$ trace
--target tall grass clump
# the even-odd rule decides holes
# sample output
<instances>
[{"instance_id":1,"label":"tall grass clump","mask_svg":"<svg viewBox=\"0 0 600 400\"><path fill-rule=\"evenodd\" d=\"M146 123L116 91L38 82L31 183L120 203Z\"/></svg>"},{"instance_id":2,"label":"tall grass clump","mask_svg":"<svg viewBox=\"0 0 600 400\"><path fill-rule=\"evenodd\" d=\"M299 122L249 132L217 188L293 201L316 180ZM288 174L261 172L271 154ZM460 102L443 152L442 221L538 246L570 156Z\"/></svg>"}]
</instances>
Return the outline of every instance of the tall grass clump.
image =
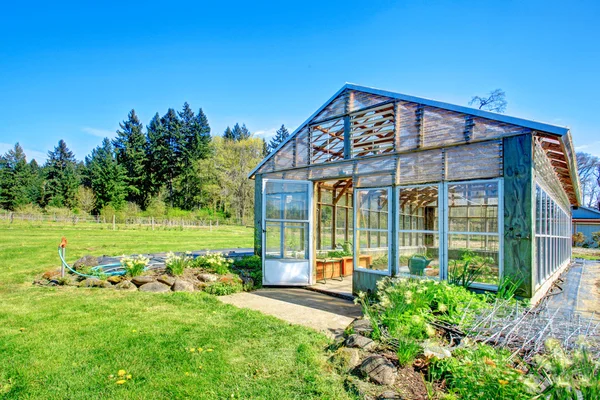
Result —
<instances>
[{"instance_id":1,"label":"tall grass clump","mask_svg":"<svg viewBox=\"0 0 600 400\"><path fill-rule=\"evenodd\" d=\"M179 276L183 274L186 268L192 266L192 258L188 253L181 255L174 254L173 252L169 252L166 259L165 264L166 269L170 274L174 275Z\"/></svg>"},{"instance_id":2,"label":"tall grass clump","mask_svg":"<svg viewBox=\"0 0 600 400\"><path fill-rule=\"evenodd\" d=\"M140 255L132 257L126 256L124 255L121 259L121 264L125 270L125 274L130 277L133 277L141 275L144 273L145 269L149 262L149 258Z\"/></svg>"}]
</instances>

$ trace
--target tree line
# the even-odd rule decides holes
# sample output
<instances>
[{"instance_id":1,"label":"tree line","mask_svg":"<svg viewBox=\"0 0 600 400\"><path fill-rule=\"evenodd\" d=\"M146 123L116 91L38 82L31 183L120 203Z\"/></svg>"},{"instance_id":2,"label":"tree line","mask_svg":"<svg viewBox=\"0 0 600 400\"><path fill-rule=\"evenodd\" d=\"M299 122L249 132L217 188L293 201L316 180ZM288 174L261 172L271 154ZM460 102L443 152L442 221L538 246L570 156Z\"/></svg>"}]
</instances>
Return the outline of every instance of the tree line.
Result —
<instances>
[{"instance_id":1,"label":"tree line","mask_svg":"<svg viewBox=\"0 0 600 400\"><path fill-rule=\"evenodd\" d=\"M9 210L67 208L75 213L103 214L127 211L128 215L142 214L159 216L174 210L182 213L203 210L204 214L217 215L223 218L233 217L238 223L249 223L253 217L254 186L246 176L262 159L290 135L284 124L269 142L254 136L244 124L236 123L233 128L227 127L221 136L212 136L208 119L201 108L195 113L186 101L180 112L170 107L162 117L157 112L145 128L134 110L130 111L126 119L120 123L114 139L106 138L82 160L77 160L62 138L53 150L49 151L47 161L41 166L35 160L27 161L24 151L18 143L0 158L0 208Z\"/></svg>"}]
</instances>

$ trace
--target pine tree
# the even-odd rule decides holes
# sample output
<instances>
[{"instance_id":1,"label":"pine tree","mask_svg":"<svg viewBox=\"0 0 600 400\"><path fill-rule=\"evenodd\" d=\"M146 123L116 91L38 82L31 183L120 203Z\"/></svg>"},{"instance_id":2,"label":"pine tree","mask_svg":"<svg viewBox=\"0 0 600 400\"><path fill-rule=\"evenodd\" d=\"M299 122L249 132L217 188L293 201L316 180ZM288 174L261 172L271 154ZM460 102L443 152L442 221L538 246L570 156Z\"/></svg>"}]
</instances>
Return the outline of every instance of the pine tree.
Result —
<instances>
[{"instance_id":1,"label":"pine tree","mask_svg":"<svg viewBox=\"0 0 600 400\"><path fill-rule=\"evenodd\" d=\"M282 143L288 138L290 134L286 127L282 124L281 128L279 128L276 132L275 136L270 140L268 147L268 153L271 153L273 151Z\"/></svg>"},{"instance_id":2,"label":"pine tree","mask_svg":"<svg viewBox=\"0 0 600 400\"><path fill-rule=\"evenodd\" d=\"M87 180L95 195L95 199L96 211L99 211L106 206L110 205L118 210L123 206L127 191L126 172L125 167L118 163L110 140L106 137L100 146L96 147L89 156L85 158L86 170L85 172Z\"/></svg>"},{"instance_id":3,"label":"pine tree","mask_svg":"<svg viewBox=\"0 0 600 400\"><path fill-rule=\"evenodd\" d=\"M34 204L41 205L43 204L44 195L45 187L45 181L46 173L44 168L39 166L36 160L32 159L28 165L30 172L31 179L29 184L27 188L27 194L29 201Z\"/></svg>"},{"instance_id":4,"label":"pine tree","mask_svg":"<svg viewBox=\"0 0 600 400\"><path fill-rule=\"evenodd\" d=\"M28 187L31 182L31 171L27 163L25 154L19 143L16 143L13 149L9 150L6 154L0 157L0 208L4 208L13 210L29 202L28 193Z\"/></svg>"},{"instance_id":5,"label":"pine tree","mask_svg":"<svg viewBox=\"0 0 600 400\"><path fill-rule=\"evenodd\" d=\"M76 204L76 195L79 184L79 177L77 173L78 166L75 158L73 152L69 150L64 140L61 139L53 151L48 152L48 159L45 166L46 174L46 185L44 196L43 205L74 207Z\"/></svg>"},{"instance_id":6,"label":"pine tree","mask_svg":"<svg viewBox=\"0 0 600 400\"><path fill-rule=\"evenodd\" d=\"M250 138L251 134L244 124L243 124L241 128L237 122L234 127L231 132L232 132L232 134L233 140L237 141L241 141Z\"/></svg>"},{"instance_id":7,"label":"pine tree","mask_svg":"<svg viewBox=\"0 0 600 400\"><path fill-rule=\"evenodd\" d=\"M263 158L267 156L269 153L268 146L266 141L263 137L262 139L262 156Z\"/></svg>"},{"instance_id":8,"label":"pine tree","mask_svg":"<svg viewBox=\"0 0 600 400\"><path fill-rule=\"evenodd\" d=\"M162 125L160 116L157 112L147 127L147 136L146 159L148 178L146 181L146 191L150 197L159 193L164 183L164 178L166 175L166 167L163 162L164 154L168 152L168 143L164 127Z\"/></svg>"},{"instance_id":9,"label":"pine tree","mask_svg":"<svg viewBox=\"0 0 600 400\"><path fill-rule=\"evenodd\" d=\"M128 115L128 119L119 124L120 128L117 132L117 136L113 141L114 150L116 154L117 162L124 167L126 172L127 192L126 200L137 203L141 208L145 205L147 198L145 189L147 157L146 150L146 138L143 132L143 126L133 108Z\"/></svg>"},{"instance_id":10,"label":"pine tree","mask_svg":"<svg viewBox=\"0 0 600 400\"><path fill-rule=\"evenodd\" d=\"M235 137L230 127L228 125L222 136L224 139L229 140L235 140Z\"/></svg>"}]
</instances>

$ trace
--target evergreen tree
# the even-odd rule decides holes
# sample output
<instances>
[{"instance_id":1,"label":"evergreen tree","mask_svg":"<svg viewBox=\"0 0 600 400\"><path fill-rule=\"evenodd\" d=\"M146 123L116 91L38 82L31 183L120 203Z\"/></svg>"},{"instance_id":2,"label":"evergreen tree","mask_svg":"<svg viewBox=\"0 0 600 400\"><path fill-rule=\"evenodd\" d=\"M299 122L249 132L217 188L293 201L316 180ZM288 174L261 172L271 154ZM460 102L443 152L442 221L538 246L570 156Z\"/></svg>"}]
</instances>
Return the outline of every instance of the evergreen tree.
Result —
<instances>
[{"instance_id":1,"label":"evergreen tree","mask_svg":"<svg viewBox=\"0 0 600 400\"><path fill-rule=\"evenodd\" d=\"M237 141L241 141L250 138L251 134L244 124L243 124L241 128L237 122L232 130L232 134L233 140Z\"/></svg>"},{"instance_id":2,"label":"evergreen tree","mask_svg":"<svg viewBox=\"0 0 600 400\"><path fill-rule=\"evenodd\" d=\"M276 132L275 136L270 140L268 147L268 153L271 153L273 151L282 143L288 138L290 134L286 127L282 124L281 128L279 128Z\"/></svg>"},{"instance_id":3,"label":"evergreen tree","mask_svg":"<svg viewBox=\"0 0 600 400\"><path fill-rule=\"evenodd\" d=\"M110 140L106 137L100 146L96 147L92 152L85 160L87 181L94 192L95 198L96 211L100 211L104 206L111 205L117 210L122 207L126 196L127 186L126 179L126 171L124 167L118 163Z\"/></svg>"},{"instance_id":4,"label":"evergreen tree","mask_svg":"<svg viewBox=\"0 0 600 400\"><path fill-rule=\"evenodd\" d=\"M43 203L45 187L45 181L46 173L44 168L40 167L35 159L32 159L27 167L29 167L31 180L27 188L27 195L30 202L38 205L42 205Z\"/></svg>"},{"instance_id":5,"label":"evergreen tree","mask_svg":"<svg viewBox=\"0 0 600 400\"><path fill-rule=\"evenodd\" d=\"M269 153L268 146L266 141L263 137L262 139L262 154L263 158L267 156Z\"/></svg>"},{"instance_id":6,"label":"evergreen tree","mask_svg":"<svg viewBox=\"0 0 600 400\"><path fill-rule=\"evenodd\" d=\"M143 126L133 108L128 115L128 119L119 124L120 128L117 132L117 136L113 141L114 150L116 154L117 162L125 168L127 188L126 191L126 199L135 203L142 207L144 206L147 199L145 188L147 158L146 149L146 138L143 132Z\"/></svg>"},{"instance_id":7,"label":"evergreen tree","mask_svg":"<svg viewBox=\"0 0 600 400\"><path fill-rule=\"evenodd\" d=\"M173 206L174 200L174 196L173 185L175 180L179 175L183 166L182 162L184 153L185 144L182 136L181 127L181 122L174 109L169 109L165 115L159 119L157 113L148 127L148 154L150 158L151 172L153 175L151 179L151 183L157 190L156 186L163 182L167 185L168 199L171 206Z\"/></svg>"},{"instance_id":8,"label":"evergreen tree","mask_svg":"<svg viewBox=\"0 0 600 400\"><path fill-rule=\"evenodd\" d=\"M64 140L61 139L53 151L48 152L48 159L45 166L46 174L46 183L45 187L43 205L74 207L76 204L76 195L79 184L79 177L77 173L78 166L73 153L68 148Z\"/></svg>"},{"instance_id":9,"label":"evergreen tree","mask_svg":"<svg viewBox=\"0 0 600 400\"><path fill-rule=\"evenodd\" d=\"M222 136L224 139L229 140L235 140L235 137L232 131L228 125L224 132Z\"/></svg>"},{"instance_id":10,"label":"evergreen tree","mask_svg":"<svg viewBox=\"0 0 600 400\"><path fill-rule=\"evenodd\" d=\"M13 210L29 202L28 193L28 187L31 182L31 172L26 160L26 157L22 148L17 142L13 149L9 150L6 154L0 157L0 208Z\"/></svg>"}]
</instances>

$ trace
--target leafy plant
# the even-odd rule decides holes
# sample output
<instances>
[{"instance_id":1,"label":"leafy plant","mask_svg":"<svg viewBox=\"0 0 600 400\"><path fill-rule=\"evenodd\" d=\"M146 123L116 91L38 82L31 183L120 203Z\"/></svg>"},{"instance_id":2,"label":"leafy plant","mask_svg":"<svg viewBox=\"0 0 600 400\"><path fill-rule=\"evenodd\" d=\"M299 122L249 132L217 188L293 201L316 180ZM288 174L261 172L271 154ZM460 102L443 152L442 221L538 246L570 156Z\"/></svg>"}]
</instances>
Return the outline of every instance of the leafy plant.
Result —
<instances>
[{"instance_id":1,"label":"leafy plant","mask_svg":"<svg viewBox=\"0 0 600 400\"><path fill-rule=\"evenodd\" d=\"M126 271L126 275L131 277L138 276L144 273L145 269L149 262L149 258L140 255L134 257L124 256L121 259L121 264Z\"/></svg>"},{"instance_id":2,"label":"leafy plant","mask_svg":"<svg viewBox=\"0 0 600 400\"><path fill-rule=\"evenodd\" d=\"M531 399L539 390L539 386L532 380L526 377L524 371L516 368L509 360L510 352L505 349L498 349L482 344L473 344L466 341L465 345L453 351L453 356L441 359L433 358L429 368L429 379L436 381L445 380L449 392L461 399L513 399L520 400Z\"/></svg>"},{"instance_id":3,"label":"leafy plant","mask_svg":"<svg viewBox=\"0 0 600 400\"><path fill-rule=\"evenodd\" d=\"M586 236L581 232L576 232L578 233L573 233L572 238L572 242L573 246L578 246L583 245L586 241Z\"/></svg>"},{"instance_id":4,"label":"leafy plant","mask_svg":"<svg viewBox=\"0 0 600 400\"><path fill-rule=\"evenodd\" d=\"M183 274L185 269L191 266L192 262L191 256L187 253L183 255L177 255L172 252L168 252L165 264L166 269L170 274L179 276Z\"/></svg>"},{"instance_id":5,"label":"leafy plant","mask_svg":"<svg viewBox=\"0 0 600 400\"><path fill-rule=\"evenodd\" d=\"M244 290L243 285L238 282L217 282L206 288L206 292L214 295L221 296L228 295L240 292Z\"/></svg>"},{"instance_id":6,"label":"leafy plant","mask_svg":"<svg viewBox=\"0 0 600 400\"><path fill-rule=\"evenodd\" d=\"M533 360L537 367L536 372L540 380L547 384L545 390L539 395L540 399L564 400L581 398L585 400L600 399L600 361L593 358L589 351L587 343L580 341L578 349L569 354L561 347L560 342L554 339L548 339L545 344L545 354L536 356Z\"/></svg>"},{"instance_id":7,"label":"leafy plant","mask_svg":"<svg viewBox=\"0 0 600 400\"><path fill-rule=\"evenodd\" d=\"M414 340L406 338L401 338L398 342L399 346L397 351L398 361L400 366L411 365L414 361L418 355L422 353L422 349L418 342Z\"/></svg>"},{"instance_id":8,"label":"leafy plant","mask_svg":"<svg viewBox=\"0 0 600 400\"><path fill-rule=\"evenodd\" d=\"M262 265L261 258L256 255L252 255L239 259L234 262L233 267L234 268L239 271L240 275L247 276L253 280L254 284L253 288L257 288L262 286Z\"/></svg>"},{"instance_id":9,"label":"leafy plant","mask_svg":"<svg viewBox=\"0 0 600 400\"><path fill-rule=\"evenodd\" d=\"M448 281L452 284L465 287L466 288L470 287L472 283L478 280L480 276L488 272L493 261L490 257L484 257L475 255L472 251L463 251L461 260L452 260L448 269Z\"/></svg>"},{"instance_id":10,"label":"leafy plant","mask_svg":"<svg viewBox=\"0 0 600 400\"><path fill-rule=\"evenodd\" d=\"M523 279L515 279L510 276L504 276L500 282L495 297L500 299L509 300L514 298L515 294L518 290L520 286L523 282Z\"/></svg>"},{"instance_id":11,"label":"leafy plant","mask_svg":"<svg viewBox=\"0 0 600 400\"><path fill-rule=\"evenodd\" d=\"M233 263L232 259L224 257L222 253L217 252L215 253L211 253L207 251L206 255L198 257L194 260L194 265L198 267L203 268L209 271L220 275L224 275L230 273L230 267Z\"/></svg>"}]
</instances>

